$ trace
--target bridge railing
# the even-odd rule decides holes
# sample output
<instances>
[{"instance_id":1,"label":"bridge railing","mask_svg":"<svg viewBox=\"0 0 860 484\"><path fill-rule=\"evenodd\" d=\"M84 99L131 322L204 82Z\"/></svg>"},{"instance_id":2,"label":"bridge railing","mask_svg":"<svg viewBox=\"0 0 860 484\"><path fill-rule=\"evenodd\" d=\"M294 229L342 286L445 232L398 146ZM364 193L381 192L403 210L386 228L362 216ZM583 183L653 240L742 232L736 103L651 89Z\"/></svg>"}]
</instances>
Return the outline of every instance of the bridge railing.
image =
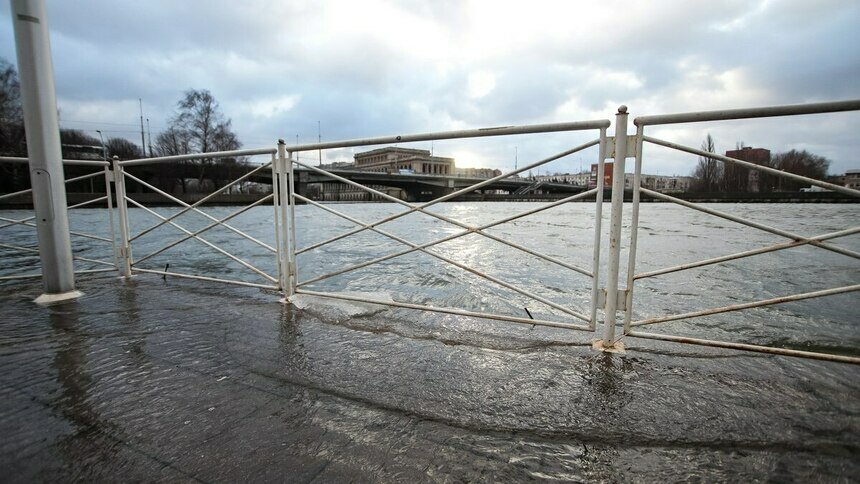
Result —
<instances>
[{"instance_id":1,"label":"bridge railing","mask_svg":"<svg viewBox=\"0 0 860 484\"><path fill-rule=\"evenodd\" d=\"M309 144L291 147L286 155L289 160L281 171L280 196L289 199L289 212L283 222L288 235L281 239L288 269L284 286L288 299L295 293L369 303L527 324L590 331L594 331L599 291L600 243L603 188L589 190L488 223L473 225L427 209L432 206L491 185L499 181L599 145L598 163L600 180L603 175L609 120L506 127L397 136ZM296 159L292 155L305 151L410 142L524 134L579 131L598 130L598 138L495 177L487 179L420 204L411 203ZM562 313L577 322L537 319L463 309L374 298L348 294L309 290L307 286L337 276L345 274L415 252L423 253ZM540 295L518 284L509 282L433 250L434 246L471 234L476 234L591 279L591 303L588 309L571 308ZM492 234L485 230L589 196L596 197L594 243L591 267L580 267ZM294 167L300 167L407 208L405 210L372 222L365 221L296 193ZM369 230L407 247L401 250L300 281L297 255L309 252ZM303 202L353 223L357 228L301 248L297 247L295 209L296 202ZM416 243L383 229L379 226L413 213L420 213L460 228L459 232L425 243Z\"/></svg>"},{"instance_id":2,"label":"bridge railing","mask_svg":"<svg viewBox=\"0 0 860 484\"><path fill-rule=\"evenodd\" d=\"M137 273L149 273L165 276L202 280L275 290L282 289L280 274L274 275L203 237L204 233L217 227L222 228L261 248L269 254L280 272L282 259L277 248L239 229L228 222L251 209L262 204L272 202L274 209L273 236L278 240L282 227L279 222L283 208L282 199L276 199L278 190L224 216L217 217L201 209L202 205L213 200L220 194L246 181L252 177L270 171L273 179L277 179L276 148L262 148L158 157L121 161L114 157L113 163L119 212L120 246L118 250L120 272L127 276ZM127 167L205 159L211 160L256 155L269 155L272 160L254 168L194 203L190 204L128 172ZM169 269L169 262L165 267L153 266L154 258L189 240L196 241L225 259L234 263L261 281L255 282L229 276L184 272ZM128 196L127 185L129 181L162 196L166 200L181 206L180 210L171 214L162 214ZM167 225L182 234L177 237L139 257L135 258L132 247L135 243L140 243L143 237ZM130 217L132 213L128 208L129 203L151 218L157 219L155 223L135 233L131 233ZM189 228L177 221L182 217L192 215L203 217L208 225L198 228Z\"/></svg>"},{"instance_id":3,"label":"bridge railing","mask_svg":"<svg viewBox=\"0 0 860 484\"><path fill-rule=\"evenodd\" d=\"M101 177L105 179L105 194L66 207L70 210L88 207L105 202L108 208L110 236L69 230L72 241L72 258L85 267L75 270L75 274L103 273L117 270L117 249L114 234L113 212L112 207L113 203L110 184L111 174L108 162L96 160L62 160L64 165L73 165L97 168L94 172L66 179L64 183L69 184ZM27 232L4 237L0 243L0 248L20 255L29 254L35 256L28 261L21 261L16 258L3 257L4 262L13 264L17 267L4 270L4 274L0 275L0 281L7 280L41 278L41 272L32 272L40 267L38 263L39 248L36 242L36 216L32 215L24 218L14 218L0 215L0 230L7 234L14 229L24 228ZM16 192L0 195L0 200L32 199L32 188ZM81 254L102 251L97 247L80 244L85 239L94 244L111 249L110 256L99 258L89 257ZM27 164L29 159L18 157L0 157L0 163L12 163ZM10 243L9 238L23 239L24 242Z\"/></svg>"},{"instance_id":4,"label":"bridge railing","mask_svg":"<svg viewBox=\"0 0 860 484\"><path fill-rule=\"evenodd\" d=\"M635 157L626 291L619 291L619 307L624 309L624 335L650 339L845 362L860 363L860 358L827 353L772 346L689 337L660 333L643 332L640 328L665 322L687 320L791 302L859 291L860 284L852 284L717 307L702 309L676 314L657 315L634 320L635 283L654 277L700 268L807 245L837 254L848 259L860 260L860 253L827 242L838 238L860 233L860 225L823 234L807 236L768 225L720 210L687 201L642 187L641 178L643 159L643 145L647 143L731 165L739 166L778 177L797 181L854 197L860 197L860 191L819 180L651 137L645 135L646 126L784 116L792 116L860 110L860 101L826 103L676 114L638 117L634 122L637 127L636 134L627 137L631 146L626 155L616 159L616 180L620 169L623 188L624 158ZM787 239L787 241L763 247L644 272L636 273L641 194ZM611 328L615 321L615 314L607 313L607 337L612 340ZM616 131L627 133L626 119L616 126ZM619 245L612 248L617 261L620 249ZM622 213L613 209L613 223Z\"/></svg>"}]
</instances>

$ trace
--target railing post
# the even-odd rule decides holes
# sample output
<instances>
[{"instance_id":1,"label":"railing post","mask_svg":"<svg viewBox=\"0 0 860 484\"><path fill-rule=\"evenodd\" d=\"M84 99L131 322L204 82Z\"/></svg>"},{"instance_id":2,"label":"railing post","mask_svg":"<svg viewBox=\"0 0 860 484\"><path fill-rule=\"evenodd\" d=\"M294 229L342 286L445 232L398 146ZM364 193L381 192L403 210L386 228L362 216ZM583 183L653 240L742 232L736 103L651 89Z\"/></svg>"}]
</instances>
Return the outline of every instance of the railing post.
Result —
<instances>
[{"instance_id":1,"label":"railing post","mask_svg":"<svg viewBox=\"0 0 860 484\"><path fill-rule=\"evenodd\" d=\"M644 131L644 125L638 125L635 141L636 143L632 203L632 211L630 231L630 240L625 299L625 308L623 324L623 334L627 334L630 330L630 326L632 315L635 267L637 251L640 201L640 191L643 149Z\"/></svg>"},{"instance_id":2,"label":"railing post","mask_svg":"<svg viewBox=\"0 0 860 484\"><path fill-rule=\"evenodd\" d=\"M618 304L618 289L620 262L622 221L623 211L625 172L625 161L627 153L627 133L628 119L627 106L620 106L616 115L615 132L615 148L611 201L611 216L609 240L609 256L607 272L606 301L604 315L604 335L601 342L604 349L609 349L614 347L617 302ZM604 180L597 180L602 184Z\"/></svg>"},{"instance_id":3,"label":"railing post","mask_svg":"<svg viewBox=\"0 0 860 484\"><path fill-rule=\"evenodd\" d=\"M105 166L104 171L105 189L106 201L108 212L112 249L114 265L115 269L120 270L119 261L119 253L116 241L116 236L115 223L113 209L113 204L111 184L113 181L113 173L110 166Z\"/></svg>"},{"instance_id":4,"label":"railing post","mask_svg":"<svg viewBox=\"0 0 860 484\"><path fill-rule=\"evenodd\" d=\"M600 280L599 276L600 266L600 255L602 231L602 208L605 189L603 183L605 170L606 148L606 128L600 128L600 138L598 157L598 164L596 192L595 225L592 272L592 296L590 318L589 325L592 331L596 329L597 319L597 311L599 303Z\"/></svg>"},{"instance_id":5,"label":"railing post","mask_svg":"<svg viewBox=\"0 0 860 484\"><path fill-rule=\"evenodd\" d=\"M277 170L278 181L277 186L280 205L279 215L280 219L280 226L283 231L280 235L281 244L279 257L282 265L281 276L281 283L285 298L285 303L294 293L294 278L290 254L294 252L292 245L292 227L288 214L288 205L290 201L288 190L288 174L287 163L292 163L287 158L285 141L281 138L278 143L277 158L278 169Z\"/></svg>"},{"instance_id":6,"label":"railing post","mask_svg":"<svg viewBox=\"0 0 860 484\"><path fill-rule=\"evenodd\" d=\"M296 242L295 209L296 198L295 197L295 181L294 166L292 158L293 152L288 152L286 161L288 168L288 182L289 198L287 199L289 206L289 233L290 239L288 255L288 264L290 279L290 284L289 295L295 294L297 286Z\"/></svg>"},{"instance_id":7,"label":"railing post","mask_svg":"<svg viewBox=\"0 0 860 484\"><path fill-rule=\"evenodd\" d=\"M282 245L280 214L282 209L282 202L280 196L280 175L279 162L277 153L273 153L271 157L271 170L273 198L272 202L274 214L273 220L278 274L278 287L279 291L284 291L285 284L284 283L285 279L284 261L283 257L284 251Z\"/></svg>"},{"instance_id":8,"label":"railing post","mask_svg":"<svg viewBox=\"0 0 860 484\"><path fill-rule=\"evenodd\" d=\"M81 293L75 290L75 280L67 208L66 192L62 160L53 69L45 5L43 0L12 0L12 13L21 90L32 191L44 293L36 299L36 303L46 303L79 297Z\"/></svg>"},{"instance_id":9,"label":"railing post","mask_svg":"<svg viewBox=\"0 0 860 484\"><path fill-rule=\"evenodd\" d=\"M119 257L119 268L121 276L126 277L131 277L131 248L129 240L129 231L126 194L125 179L122 166L120 165L118 156L113 156L113 169L117 203L119 218L120 238Z\"/></svg>"}]
</instances>

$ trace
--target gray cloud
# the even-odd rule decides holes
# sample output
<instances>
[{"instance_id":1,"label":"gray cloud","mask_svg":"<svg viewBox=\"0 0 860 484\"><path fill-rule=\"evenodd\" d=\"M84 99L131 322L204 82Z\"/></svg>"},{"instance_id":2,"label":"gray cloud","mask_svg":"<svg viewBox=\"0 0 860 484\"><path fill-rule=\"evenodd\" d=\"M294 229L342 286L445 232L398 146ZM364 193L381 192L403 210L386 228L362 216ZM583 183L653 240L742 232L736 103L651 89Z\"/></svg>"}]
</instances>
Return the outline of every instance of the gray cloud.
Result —
<instances>
[{"instance_id":1,"label":"gray cloud","mask_svg":"<svg viewBox=\"0 0 860 484\"><path fill-rule=\"evenodd\" d=\"M136 141L137 99L141 97L155 131L164 126L182 92L192 87L212 90L245 145L260 146L284 137L288 142L316 140L318 120L325 140L410 132L611 117L618 104L627 104L634 115L855 98L860 97L860 39L856 29L860 8L854 1L602 2L598 3L537 1L512 6L482 1L374 1L362 2L47 2L59 101L64 126L109 131ZM778 151L804 146L833 159L833 172L860 167L854 133L857 113L786 121L699 125L654 131L695 147L708 131L716 134L719 149L729 149L739 140ZM514 145L523 157L541 157L589 137L578 135L439 143L441 154L468 153L476 163L510 168ZM663 153L650 162L654 171L688 173L696 160ZM0 55L14 62L14 41L8 9L0 11ZM579 169L580 156L552 165L558 171ZM328 158L349 157L351 149L328 153Z\"/></svg>"}]
</instances>

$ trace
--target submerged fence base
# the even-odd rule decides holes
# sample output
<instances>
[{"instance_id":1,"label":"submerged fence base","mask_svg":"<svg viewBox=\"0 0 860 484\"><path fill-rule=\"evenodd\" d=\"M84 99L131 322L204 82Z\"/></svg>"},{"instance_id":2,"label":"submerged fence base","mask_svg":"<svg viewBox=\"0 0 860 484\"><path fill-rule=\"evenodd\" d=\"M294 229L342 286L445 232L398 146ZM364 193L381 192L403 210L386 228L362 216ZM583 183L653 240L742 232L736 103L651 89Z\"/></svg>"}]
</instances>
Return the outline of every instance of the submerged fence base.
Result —
<instances>
[{"instance_id":1,"label":"submerged fence base","mask_svg":"<svg viewBox=\"0 0 860 484\"><path fill-rule=\"evenodd\" d=\"M40 304L50 304L65 301L83 296L84 292L77 290L74 290L61 293L50 294L46 293L41 295L34 300L35 303Z\"/></svg>"}]
</instances>

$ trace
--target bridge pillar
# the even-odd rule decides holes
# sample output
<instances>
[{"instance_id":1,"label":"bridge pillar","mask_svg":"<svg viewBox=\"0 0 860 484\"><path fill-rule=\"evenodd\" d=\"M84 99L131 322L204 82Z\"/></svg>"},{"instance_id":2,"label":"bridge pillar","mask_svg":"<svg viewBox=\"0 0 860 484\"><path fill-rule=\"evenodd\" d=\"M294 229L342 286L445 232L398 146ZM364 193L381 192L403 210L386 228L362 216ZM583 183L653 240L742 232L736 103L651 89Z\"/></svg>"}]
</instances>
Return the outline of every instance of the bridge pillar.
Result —
<instances>
[{"instance_id":1,"label":"bridge pillar","mask_svg":"<svg viewBox=\"0 0 860 484\"><path fill-rule=\"evenodd\" d=\"M408 185L404 188L406 195L406 201L413 203L421 201L421 187L417 184L413 183Z\"/></svg>"},{"instance_id":2,"label":"bridge pillar","mask_svg":"<svg viewBox=\"0 0 860 484\"><path fill-rule=\"evenodd\" d=\"M309 173L302 171L295 171L294 174L294 189L296 194L306 197L308 196L308 185Z\"/></svg>"},{"instance_id":3,"label":"bridge pillar","mask_svg":"<svg viewBox=\"0 0 860 484\"><path fill-rule=\"evenodd\" d=\"M417 201L426 202L454 192L456 189L452 187L444 186L426 186L422 188L420 185L417 188ZM427 191L427 190L431 191L431 194L422 194L422 191Z\"/></svg>"}]
</instances>

